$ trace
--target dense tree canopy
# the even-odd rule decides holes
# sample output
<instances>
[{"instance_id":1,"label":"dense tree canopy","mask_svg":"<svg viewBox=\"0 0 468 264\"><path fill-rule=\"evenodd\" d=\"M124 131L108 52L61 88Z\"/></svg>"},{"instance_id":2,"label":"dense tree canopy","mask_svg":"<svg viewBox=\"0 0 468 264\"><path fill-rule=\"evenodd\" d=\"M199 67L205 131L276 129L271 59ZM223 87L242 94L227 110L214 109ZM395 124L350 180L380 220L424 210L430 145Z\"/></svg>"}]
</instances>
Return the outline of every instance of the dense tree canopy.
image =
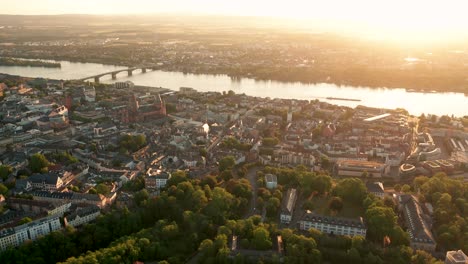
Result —
<instances>
[{"instance_id":1,"label":"dense tree canopy","mask_svg":"<svg viewBox=\"0 0 468 264\"><path fill-rule=\"evenodd\" d=\"M50 163L44 155L39 153L38 153L31 155L29 162L29 167L33 173L38 173L45 172L47 171L47 167L51 164Z\"/></svg>"},{"instance_id":2,"label":"dense tree canopy","mask_svg":"<svg viewBox=\"0 0 468 264\"><path fill-rule=\"evenodd\" d=\"M335 191L336 195L340 197L344 200L350 201L354 203L359 204L362 202L366 195L367 191L366 187L362 181L363 180L361 180L357 178L345 178L347 179L340 180L337 184L334 191Z\"/></svg>"}]
</instances>

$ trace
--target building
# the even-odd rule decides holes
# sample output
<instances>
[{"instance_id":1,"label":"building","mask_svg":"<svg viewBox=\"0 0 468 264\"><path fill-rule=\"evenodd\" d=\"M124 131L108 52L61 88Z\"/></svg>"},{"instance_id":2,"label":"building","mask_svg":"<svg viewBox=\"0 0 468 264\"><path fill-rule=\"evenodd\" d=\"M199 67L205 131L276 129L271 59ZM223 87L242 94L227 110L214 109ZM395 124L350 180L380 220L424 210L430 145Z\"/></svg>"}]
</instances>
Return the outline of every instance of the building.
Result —
<instances>
[{"instance_id":1,"label":"building","mask_svg":"<svg viewBox=\"0 0 468 264\"><path fill-rule=\"evenodd\" d=\"M164 103L159 94L156 96L152 96L148 95L141 97L136 97L134 94L130 99L130 109L129 114L130 122L137 122L144 121L150 118L154 117L165 116L166 114L166 107Z\"/></svg>"},{"instance_id":2,"label":"building","mask_svg":"<svg viewBox=\"0 0 468 264\"><path fill-rule=\"evenodd\" d=\"M416 167L414 165L406 163L405 163L400 166L399 171L400 176L411 176L415 174L416 172Z\"/></svg>"},{"instance_id":3,"label":"building","mask_svg":"<svg viewBox=\"0 0 468 264\"><path fill-rule=\"evenodd\" d=\"M79 208L74 212L65 218L65 226L69 225L75 227L85 224L86 224L96 219L100 214L100 208L96 206L92 205L93 206L88 206L81 208Z\"/></svg>"},{"instance_id":4,"label":"building","mask_svg":"<svg viewBox=\"0 0 468 264\"><path fill-rule=\"evenodd\" d=\"M61 105L51 111L51 112L48 116L50 127L54 129L60 129L68 127L69 123L69 118L68 109L65 105Z\"/></svg>"},{"instance_id":5,"label":"building","mask_svg":"<svg viewBox=\"0 0 468 264\"><path fill-rule=\"evenodd\" d=\"M383 198L384 198L385 194L385 190L382 182L369 182L367 183L366 184L367 190L368 192L373 194L378 197Z\"/></svg>"},{"instance_id":6,"label":"building","mask_svg":"<svg viewBox=\"0 0 468 264\"><path fill-rule=\"evenodd\" d=\"M114 201L116 197L116 193L112 193L107 197L101 194L78 193L72 192L56 192L38 191L34 191L30 193L36 201L37 200L47 201L54 202L70 202L73 204L80 203L84 203L98 206L99 208L103 208L109 205Z\"/></svg>"},{"instance_id":7,"label":"building","mask_svg":"<svg viewBox=\"0 0 468 264\"><path fill-rule=\"evenodd\" d=\"M436 245L435 240L431 232L430 216L424 214L423 210L416 197L412 195L406 194L396 196L398 203L399 210L403 213L405 219L407 230L410 236L410 246L415 250L423 250L431 252L435 251Z\"/></svg>"},{"instance_id":8,"label":"building","mask_svg":"<svg viewBox=\"0 0 468 264\"><path fill-rule=\"evenodd\" d=\"M71 204L70 202L54 203L47 201L32 200L28 199L14 198L8 198L8 204L10 208L26 212L31 212L36 214L45 213L49 215L56 215L63 216L66 211L70 208Z\"/></svg>"},{"instance_id":9,"label":"building","mask_svg":"<svg viewBox=\"0 0 468 264\"><path fill-rule=\"evenodd\" d=\"M266 174L265 177L266 188L271 189L275 189L277 186L277 176L272 174Z\"/></svg>"},{"instance_id":10,"label":"building","mask_svg":"<svg viewBox=\"0 0 468 264\"><path fill-rule=\"evenodd\" d=\"M114 83L114 87L118 89L132 88L134 87L134 83L130 81L125 81L127 82L116 82Z\"/></svg>"},{"instance_id":11,"label":"building","mask_svg":"<svg viewBox=\"0 0 468 264\"><path fill-rule=\"evenodd\" d=\"M95 102L96 97L96 93L95 88L94 86L86 86L81 89L83 89L83 93L84 99L86 102Z\"/></svg>"},{"instance_id":12,"label":"building","mask_svg":"<svg viewBox=\"0 0 468 264\"><path fill-rule=\"evenodd\" d=\"M40 237L48 234L51 232L61 229L61 225L60 221L59 216L49 216L51 217L44 218L19 226L12 228L5 229L0 231L0 250L2 251L10 247L16 247L22 244L28 240L35 240Z\"/></svg>"},{"instance_id":13,"label":"building","mask_svg":"<svg viewBox=\"0 0 468 264\"><path fill-rule=\"evenodd\" d=\"M145 177L145 188L154 190L158 190L165 187L167 183L167 181L171 178L171 174L168 172L164 172L150 168L149 168L147 172L147 177Z\"/></svg>"},{"instance_id":14,"label":"building","mask_svg":"<svg viewBox=\"0 0 468 264\"><path fill-rule=\"evenodd\" d=\"M290 190L289 188L283 200L280 217L280 222L284 224L288 224L291 222L294 209L297 198L297 190L292 188Z\"/></svg>"},{"instance_id":15,"label":"building","mask_svg":"<svg viewBox=\"0 0 468 264\"><path fill-rule=\"evenodd\" d=\"M179 88L179 92L180 94L189 95L196 94L197 92L197 90L193 88L189 87L181 87Z\"/></svg>"},{"instance_id":16,"label":"building","mask_svg":"<svg viewBox=\"0 0 468 264\"><path fill-rule=\"evenodd\" d=\"M314 228L324 233L331 234L339 235L356 236L361 236L366 237L367 228L362 218L357 219L343 218L334 217L315 214L308 210L307 211L302 218L299 223L299 228L306 231L310 229L310 228Z\"/></svg>"},{"instance_id":17,"label":"building","mask_svg":"<svg viewBox=\"0 0 468 264\"><path fill-rule=\"evenodd\" d=\"M459 251L447 251L446 255L445 264L468 264L468 258L462 250L457 250Z\"/></svg>"},{"instance_id":18,"label":"building","mask_svg":"<svg viewBox=\"0 0 468 264\"><path fill-rule=\"evenodd\" d=\"M361 177L365 171L368 173L369 177L377 177L379 178L383 176L385 172L386 165L382 163L370 161L348 160L337 161L338 176L344 176Z\"/></svg>"},{"instance_id":19,"label":"building","mask_svg":"<svg viewBox=\"0 0 468 264\"><path fill-rule=\"evenodd\" d=\"M37 189L47 191L57 191L63 184L63 182L59 176L55 174L48 173L46 174L34 174L28 178L28 181L30 181L33 189Z\"/></svg>"}]
</instances>

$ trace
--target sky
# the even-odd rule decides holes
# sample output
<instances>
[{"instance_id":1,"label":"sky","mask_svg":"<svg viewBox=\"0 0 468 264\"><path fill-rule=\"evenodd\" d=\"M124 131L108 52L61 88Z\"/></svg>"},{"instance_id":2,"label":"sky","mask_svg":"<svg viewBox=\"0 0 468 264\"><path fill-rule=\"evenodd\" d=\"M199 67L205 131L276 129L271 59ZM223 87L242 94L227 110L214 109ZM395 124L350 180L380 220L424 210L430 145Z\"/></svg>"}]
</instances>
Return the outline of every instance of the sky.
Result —
<instances>
[{"instance_id":1,"label":"sky","mask_svg":"<svg viewBox=\"0 0 468 264\"><path fill-rule=\"evenodd\" d=\"M222 15L257 16L268 16L304 20L324 20L344 24L351 23L375 33L395 35L404 38L426 38L435 35L439 38L468 32L468 0L327 0L171 0L33 0L0 0L1 6L0 13L7 14L26 14L31 15L44 14L134 14L171 13L181 13L197 15L212 14Z\"/></svg>"}]
</instances>

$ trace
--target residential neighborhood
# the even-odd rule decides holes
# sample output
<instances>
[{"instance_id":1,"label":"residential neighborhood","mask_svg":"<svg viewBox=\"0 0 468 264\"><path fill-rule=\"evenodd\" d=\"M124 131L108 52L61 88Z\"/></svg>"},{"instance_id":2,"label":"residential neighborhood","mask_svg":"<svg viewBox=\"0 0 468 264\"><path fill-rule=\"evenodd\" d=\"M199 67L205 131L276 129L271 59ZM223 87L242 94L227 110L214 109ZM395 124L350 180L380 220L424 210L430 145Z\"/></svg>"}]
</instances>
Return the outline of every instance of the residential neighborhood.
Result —
<instances>
[{"instance_id":1,"label":"residential neighborhood","mask_svg":"<svg viewBox=\"0 0 468 264\"><path fill-rule=\"evenodd\" d=\"M1 82L4 98L0 102L1 112L0 141L1 181L0 249L16 248L28 240L34 241L55 231L72 227L79 230L117 210L136 210L153 199L166 199L169 192L180 198L192 188L181 183L188 180L200 185L197 196L188 200L214 199L216 188L224 188L238 199L239 215L245 215L244 220L258 215L261 223L277 224L280 230L291 229L304 233L312 229L331 237L361 237L385 247L398 243L407 244L413 251L422 250L440 258L452 249L462 250L463 237L452 240L457 235L447 226L457 220L458 231L463 234L463 215L449 220L441 210L442 203L456 199L457 204L450 207L454 213L467 204L463 194L454 190L466 185L468 177L468 127L466 120L444 116L411 116L403 109L385 109L360 106L352 108L317 101L253 97L232 92L201 92L189 87L181 87L179 91L138 86L128 82L114 85L5 76L8 80L8 85ZM266 257L259 250L272 250L283 255L281 239L275 237L276 244L258 248L249 246L242 234L228 237L232 248L243 254ZM390 216L391 220L383 228L376 215Z\"/></svg>"}]
</instances>

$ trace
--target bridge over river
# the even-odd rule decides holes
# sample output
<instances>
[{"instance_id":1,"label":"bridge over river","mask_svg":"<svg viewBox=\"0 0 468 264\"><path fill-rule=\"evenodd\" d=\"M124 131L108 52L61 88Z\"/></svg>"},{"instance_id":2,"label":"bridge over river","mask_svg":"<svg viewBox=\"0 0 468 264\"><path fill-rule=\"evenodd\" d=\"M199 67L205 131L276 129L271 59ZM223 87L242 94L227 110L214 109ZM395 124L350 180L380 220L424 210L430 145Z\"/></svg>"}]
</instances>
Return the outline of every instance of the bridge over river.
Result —
<instances>
[{"instance_id":1,"label":"bridge over river","mask_svg":"<svg viewBox=\"0 0 468 264\"><path fill-rule=\"evenodd\" d=\"M103 73L79 79L77 80L83 81L92 80L93 78L95 83L99 83L100 78L107 75L111 75L113 80L117 79L117 74L121 73L122 72L127 72L128 76L132 76L134 71L139 70L141 70L141 73L146 73L148 69L149 70L155 70L159 67L155 65L148 65L150 66L145 66L131 67L124 69L117 70Z\"/></svg>"}]
</instances>

